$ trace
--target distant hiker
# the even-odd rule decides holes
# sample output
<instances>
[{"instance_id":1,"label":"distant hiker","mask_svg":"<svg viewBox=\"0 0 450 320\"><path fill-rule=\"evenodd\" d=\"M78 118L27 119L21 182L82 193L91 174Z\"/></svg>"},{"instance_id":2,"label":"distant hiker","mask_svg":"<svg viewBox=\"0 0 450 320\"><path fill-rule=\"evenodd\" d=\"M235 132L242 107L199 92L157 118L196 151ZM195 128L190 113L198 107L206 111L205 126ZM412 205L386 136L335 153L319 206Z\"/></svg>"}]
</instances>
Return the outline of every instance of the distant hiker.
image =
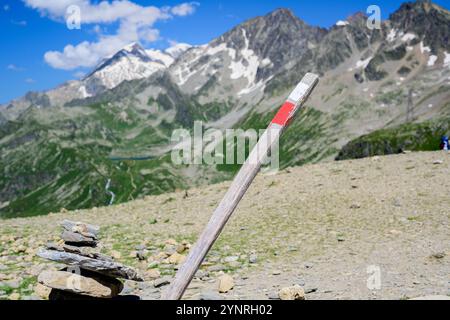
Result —
<instances>
[{"instance_id":1,"label":"distant hiker","mask_svg":"<svg viewBox=\"0 0 450 320\"><path fill-rule=\"evenodd\" d=\"M443 136L441 139L440 149L446 151L448 151L450 148L449 144L449 140L448 136Z\"/></svg>"}]
</instances>

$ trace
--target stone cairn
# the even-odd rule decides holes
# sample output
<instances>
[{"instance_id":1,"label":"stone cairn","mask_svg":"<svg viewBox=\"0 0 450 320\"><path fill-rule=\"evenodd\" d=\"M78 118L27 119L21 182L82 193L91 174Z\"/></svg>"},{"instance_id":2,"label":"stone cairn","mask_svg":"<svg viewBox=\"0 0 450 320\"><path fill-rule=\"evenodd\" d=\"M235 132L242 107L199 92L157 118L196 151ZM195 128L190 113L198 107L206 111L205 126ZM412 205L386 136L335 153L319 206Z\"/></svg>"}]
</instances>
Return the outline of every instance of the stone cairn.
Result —
<instances>
[{"instance_id":1,"label":"stone cairn","mask_svg":"<svg viewBox=\"0 0 450 320\"><path fill-rule=\"evenodd\" d=\"M132 268L116 262L113 258L100 253L100 246L98 242L99 227L79 222L73 222L65 219L61 224L63 231L61 235L61 241L57 243L49 243L37 253L39 257L67 265L68 266L59 271L43 271L38 277L38 282L47 287L52 288L48 300L70 300L93 299L115 299L119 300L136 299L140 297L132 296L121 296L119 295L123 288L123 283L118 278L136 281L143 281L142 277Z\"/></svg>"}]
</instances>

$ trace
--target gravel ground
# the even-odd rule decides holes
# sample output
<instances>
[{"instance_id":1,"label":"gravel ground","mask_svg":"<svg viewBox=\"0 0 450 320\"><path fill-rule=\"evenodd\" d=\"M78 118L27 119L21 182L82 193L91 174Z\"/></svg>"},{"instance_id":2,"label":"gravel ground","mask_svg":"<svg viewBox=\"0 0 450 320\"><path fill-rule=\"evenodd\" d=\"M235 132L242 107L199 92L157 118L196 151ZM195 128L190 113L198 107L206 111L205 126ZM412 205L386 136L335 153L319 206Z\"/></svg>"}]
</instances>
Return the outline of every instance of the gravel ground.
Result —
<instances>
[{"instance_id":1,"label":"gravel ground","mask_svg":"<svg viewBox=\"0 0 450 320\"><path fill-rule=\"evenodd\" d=\"M429 295L450 295L450 154L442 152L423 152L339 162L324 163L292 168L270 176L259 175L240 204L218 241L212 249L202 270L201 278L194 279L184 298L217 297L217 280L225 271L235 279L234 289L221 295L224 299L261 299L276 298L280 288L297 284L306 290L306 299L405 299ZM157 257L159 253L170 250L167 240L172 239L192 244L208 220L215 207L229 186L228 182L202 188L189 190L187 198L184 192L149 197L122 205L71 212L62 212L40 217L0 221L0 298L36 299L39 295L35 291L36 275L43 269L54 269L59 266L33 256L36 250L50 240L58 240L59 231L58 223L64 219L79 220L101 226L102 252L116 256L119 261L138 268L145 275L150 268L158 270L162 277L172 277L177 267ZM156 288L151 280L141 283L126 282L125 293L132 293L148 299L158 299L164 287ZM145 248L146 260L138 261L135 251L138 244Z\"/></svg>"}]
</instances>

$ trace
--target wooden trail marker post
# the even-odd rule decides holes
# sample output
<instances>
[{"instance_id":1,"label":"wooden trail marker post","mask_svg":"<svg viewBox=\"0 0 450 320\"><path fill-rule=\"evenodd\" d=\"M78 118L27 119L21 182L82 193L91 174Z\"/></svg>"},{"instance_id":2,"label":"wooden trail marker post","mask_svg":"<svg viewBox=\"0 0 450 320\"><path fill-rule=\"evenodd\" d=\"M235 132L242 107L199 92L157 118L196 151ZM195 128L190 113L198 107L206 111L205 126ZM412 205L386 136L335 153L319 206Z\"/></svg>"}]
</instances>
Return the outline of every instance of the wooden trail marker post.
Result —
<instances>
[{"instance_id":1,"label":"wooden trail marker post","mask_svg":"<svg viewBox=\"0 0 450 320\"><path fill-rule=\"evenodd\" d=\"M307 73L290 95L286 101L281 107L251 152L248 158L235 177L227 192L216 209L196 244L190 252L186 260L177 273L175 278L167 290L163 294L162 299L167 300L176 300L180 299L203 261L206 255L216 240L238 204L249 187L273 145L277 141L288 124L307 99L318 82L319 79L317 75L311 73Z\"/></svg>"}]
</instances>

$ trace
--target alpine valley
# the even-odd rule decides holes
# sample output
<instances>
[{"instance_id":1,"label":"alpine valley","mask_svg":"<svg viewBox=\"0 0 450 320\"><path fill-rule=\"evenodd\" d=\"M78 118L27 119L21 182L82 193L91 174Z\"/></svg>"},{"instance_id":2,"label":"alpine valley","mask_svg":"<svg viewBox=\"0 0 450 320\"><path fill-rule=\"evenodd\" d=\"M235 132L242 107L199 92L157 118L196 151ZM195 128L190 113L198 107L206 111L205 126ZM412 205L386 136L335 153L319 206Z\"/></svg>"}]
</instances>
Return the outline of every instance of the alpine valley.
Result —
<instances>
[{"instance_id":1,"label":"alpine valley","mask_svg":"<svg viewBox=\"0 0 450 320\"><path fill-rule=\"evenodd\" d=\"M280 140L280 164L282 168L323 161L397 152L404 149L425 150L439 149L439 136L450 129L450 11L427 1L406 2L383 23L380 29L368 29L366 16L362 13L356 13L328 29L310 26L285 9L279 9L266 15L246 21L206 45L194 46L179 44L165 51L147 50L135 42L103 61L83 79L69 82L47 92L33 92L0 107L0 218L20 217L108 205L112 193L116 204L151 195L218 182L232 178L239 166L176 165L171 162L171 134L177 127L192 130L195 121L203 121L204 129L213 128L224 130L228 128L259 129L265 128L277 109L304 74L310 71L320 75L320 83L305 107ZM412 116L406 124L408 99L412 100Z\"/></svg>"}]
</instances>

